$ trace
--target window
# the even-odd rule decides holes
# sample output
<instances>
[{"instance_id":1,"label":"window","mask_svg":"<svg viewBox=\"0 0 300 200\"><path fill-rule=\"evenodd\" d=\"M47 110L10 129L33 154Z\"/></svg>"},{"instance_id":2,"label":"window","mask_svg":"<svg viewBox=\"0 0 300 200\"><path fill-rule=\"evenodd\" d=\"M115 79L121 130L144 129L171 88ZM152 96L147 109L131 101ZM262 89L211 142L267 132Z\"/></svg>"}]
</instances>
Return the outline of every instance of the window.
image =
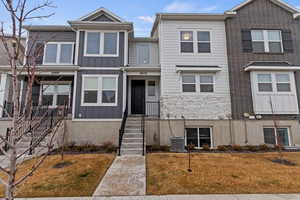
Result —
<instances>
[{"instance_id":1,"label":"window","mask_svg":"<svg viewBox=\"0 0 300 200\"><path fill-rule=\"evenodd\" d=\"M214 75L206 74L200 74L196 75L190 74L186 74L182 75L182 91L185 92L194 92L198 91L201 93L213 93L214 91Z\"/></svg>"},{"instance_id":2,"label":"window","mask_svg":"<svg viewBox=\"0 0 300 200\"><path fill-rule=\"evenodd\" d=\"M272 86L272 78L271 74L259 74L257 75L258 83L258 91L261 92L271 92L273 91Z\"/></svg>"},{"instance_id":3,"label":"window","mask_svg":"<svg viewBox=\"0 0 300 200\"><path fill-rule=\"evenodd\" d=\"M193 37L193 31L182 31L180 32L181 48L181 52L184 53L192 53L194 52Z\"/></svg>"},{"instance_id":4,"label":"window","mask_svg":"<svg viewBox=\"0 0 300 200\"><path fill-rule=\"evenodd\" d=\"M214 92L214 77L210 75L200 75L200 92Z\"/></svg>"},{"instance_id":5,"label":"window","mask_svg":"<svg viewBox=\"0 0 300 200\"><path fill-rule=\"evenodd\" d=\"M195 75L183 75L182 78L182 86L183 92L196 92L196 79Z\"/></svg>"},{"instance_id":6,"label":"window","mask_svg":"<svg viewBox=\"0 0 300 200\"><path fill-rule=\"evenodd\" d=\"M82 105L85 106L116 106L117 104L117 93L118 81L118 77L114 75L103 75L99 76L87 75L83 75L83 86L82 101Z\"/></svg>"},{"instance_id":7,"label":"window","mask_svg":"<svg viewBox=\"0 0 300 200\"><path fill-rule=\"evenodd\" d=\"M71 88L70 84L65 85L63 84L59 85L61 84L54 85L56 84L50 85L52 84L43 84L42 87L42 105L47 105L55 107L67 104L69 104L69 100L70 96Z\"/></svg>"},{"instance_id":8,"label":"window","mask_svg":"<svg viewBox=\"0 0 300 200\"><path fill-rule=\"evenodd\" d=\"M291 90L290 82L290 78L289 74L276 74L276 81L277 91L280 92L290 92Z\"/></svg>"},{"instance_id":9,"label":"window","mask_svg":"<svg viewBox=\"0 0 300 200\"><path fill-rule=\"evenodd\" d=\"M104 33L104 53L102 54L109 55L113 55L117 54L117 40L118 34L116 33Z\"/></svg>"},{"instance_id":10,"label":"window","mask_svg":"<svg viewBox=\"0 0 300 200\"><path fill-rule=\"evenodd\" d=\"M86 42L86 54L96 55L100 54L100 33L96 32L87 32L86 35L87 33Z\"/></svg>"},{"instance_id":11,"label":"window","mask_svg":"<svg viewBox=\"0 0 300 200\"><path fill-rule=\"evenodd\" d=\"M42 63L47 64L72 64L73 62L73 53L74 43L56 43L50 42L52 43L48 43L45 45L44 62Z\"/></svg>"},{"instance_id":12,"label":"window","mask_svg":"<svg viewBox=\"0 0 300 200\"><path fill-rule=\"evenodd\" d=\"M264 128L263 130L264 136L264 140L265 144L281 145L286 146L290 146L290 140L289 129L287 128L276 128L278 129L272 128Z\"/></svg>"},{"instance_id":13,"label":"window","mask_svg":"<svg viewBox=\"0 0 300 200\"><path fill-rule=\"evenodd\" d=\"M117 86L116 82L117 82L115 77L103 77L102 80L102 103L115 103L116 101L116 94Z\"/></svg>"},{"instance_id":14,"label":"window","mask_svg":"<svg viewBox=\"0 0 300 200\"><path fill-rule=\"evenodd\" d=\"M198 48L198 53L210 53L211 49L210 40L210 32L206 31L199 31L197 32Z\"/></svg>"},{"instance_id":15,"label":"window","mask_svg":"<svg viewBox=\"0 0 300 200\"><path fill-rule=\"evenodd\" d=\"M274 92L290 92L292 91L291 86L291 78L290 73L287 73L272 72L268 73L258 73L257 76L258 91L261 92Z\"/></svg>"},{"instance_id":16,"label":"window","mask_svg":"<svg viewBox=\"0 0 300 200\"><path fill-rule=\"evenodd\" d=\"M85 37L85 56L117 56L118 54L118 42L119 44L118 37L118 32L86 32Z\"/></svg>"},{"instance_id":17,"label":"window","mask_svg":"<svg viewBox=\"0 0 300 200\"><path fill-rule=\"evenodd\" d=\"M137 50L138 60L138 64L149 64L150 62L150 48L148 44L140 44L138 45L137 46Z\"/></svg>"},{"instance_id":18,"label":"window","mask_svg":"<svg viewBox=\"0 0 300 200\"><path fill-rule=\"evenodd\" d=\"M155 97L156 95L156 86L155 81L148 81L148 96L151 97Z\"/></svg>"},{"instance_id":19,"label":"window","mask_svg":"<svg viewBox=\"0 0 300 200\"><path fill-rule=\"evenodd\" d=\"M262 53L260 52L280 53L283 51L282 46L282 40L281 31L279 30L253 30L251 31L252 43L253 51L255 52Z\"/></svg>"},{"instance_id":20,"label":"window","mask_svg":"<svg viewBox=\"0 0 300 200\"><path fill-rule=\"evenodd\" d=\"M210 147L212 146L211 133L211 128L187 128L186 131L186 145L190 145L191 144L195 146L196 148L200 148L204 146L204 145L208 145Z\"/></svg>"}]
</instances>

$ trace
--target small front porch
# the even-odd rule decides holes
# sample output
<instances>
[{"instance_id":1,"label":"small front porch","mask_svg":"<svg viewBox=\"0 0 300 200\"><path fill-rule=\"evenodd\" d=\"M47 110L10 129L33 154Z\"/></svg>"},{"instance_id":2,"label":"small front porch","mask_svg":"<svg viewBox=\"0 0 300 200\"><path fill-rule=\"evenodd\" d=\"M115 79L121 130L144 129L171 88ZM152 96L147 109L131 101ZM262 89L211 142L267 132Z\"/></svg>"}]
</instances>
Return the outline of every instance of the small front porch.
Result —
<instances>
[{"instance_id":1,"label":"small front porch","mask_svg":"<svg viewBox=\"0 0 300 200\"><path fill-rule=\"evenodd\" d=\"M147 117L155 117L159 118L160 116L160 77L158 76L135 76L137 75L130 76L130 74L127 78L127 98L128 114L131 115L143 115Z\"/></svg>"}]
</instances>

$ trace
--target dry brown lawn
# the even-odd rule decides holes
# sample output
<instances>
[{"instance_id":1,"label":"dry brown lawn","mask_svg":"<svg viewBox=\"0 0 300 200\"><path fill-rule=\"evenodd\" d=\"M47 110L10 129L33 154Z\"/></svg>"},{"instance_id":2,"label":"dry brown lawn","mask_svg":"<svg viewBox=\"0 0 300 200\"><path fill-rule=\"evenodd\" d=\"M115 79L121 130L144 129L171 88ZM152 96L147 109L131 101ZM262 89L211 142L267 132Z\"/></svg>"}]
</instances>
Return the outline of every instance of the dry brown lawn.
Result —
<instances>
[{"instance_id":1,"label":"dry brown lawn","mask_svg":"<svg viewBox=\"0 0 300 200\"><path fill-rule=\"evenodd\" d=\"M55 155L49 156L42 166L17 189L17 197L63 197L86 196L91 196L100 182L100 181L111 164L115 156L114 154L82 154L80 155L65 155L64 162L71 162L72 164L63 168L58 169L52 167L56 164L61 162L61 159L59 155ZM17 176L24 174L32 165L33 160L29 160L24 162L19 169ZM4 187L0 183L0 198L4 193Z\"/></svg>"},{"instance_id":2,"label":"dry brown lawn","mask_svg":"<svg viewBox=\"0 0 300 200\"><path fill-rule=\"evenodd\" d=\"M277 159L278 153L236 154L224 154L220 153L210 154L200 154L198 153L192 154L192 172L188 172L188 154L155 153L147 155L147 193L152 195L175 194L226 194L269 193L300 193L300 153L284 153L284 158L297 164L296 166L288 166L271 162L270 159Z\"/></svg>"}]
</instances>

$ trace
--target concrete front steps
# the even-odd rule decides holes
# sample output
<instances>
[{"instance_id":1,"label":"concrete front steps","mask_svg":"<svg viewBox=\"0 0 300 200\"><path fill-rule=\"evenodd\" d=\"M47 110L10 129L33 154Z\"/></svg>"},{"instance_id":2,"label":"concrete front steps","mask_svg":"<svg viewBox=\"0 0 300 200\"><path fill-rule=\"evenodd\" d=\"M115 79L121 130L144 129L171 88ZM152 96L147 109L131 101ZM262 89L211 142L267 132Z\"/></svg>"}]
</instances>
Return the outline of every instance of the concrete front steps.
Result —
<instances>
[{"instance_id":1,"label":"concrete front steps","mask_svg":"<svg viewBox=\"0 0 300 200\"><path fill-rule=\"evenodd\" d=\"M123 134L123 139L121 147L121 155L142 155L143 153L143 136L141 124L142 120L142 117L133 116L135 117L133 117L131 116L127 118L124 135Z\"/></svg>"}]
</instances>

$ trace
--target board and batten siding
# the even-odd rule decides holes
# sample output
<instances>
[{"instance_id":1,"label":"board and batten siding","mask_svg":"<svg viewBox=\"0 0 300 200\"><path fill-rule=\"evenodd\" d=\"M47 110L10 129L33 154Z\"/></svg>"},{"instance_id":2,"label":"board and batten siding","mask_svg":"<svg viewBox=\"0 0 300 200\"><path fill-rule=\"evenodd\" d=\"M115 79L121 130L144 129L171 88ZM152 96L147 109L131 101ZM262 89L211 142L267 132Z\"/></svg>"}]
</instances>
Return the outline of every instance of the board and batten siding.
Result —
<instances>
[{"instance_id":1,"label":"board and batten siding","mask_svg":"<svg viewBox=\"0 0 300 200\"><path fill-rule=\"evenodd\" d=\"M84 56L85 37L85 33L84 31L80 31L79 51L78 65L80 65L82 67L100 67L98 68L105 67L123 67L124 65L124 32L119 32L119 56L117 57L100 57L102 56L96 57L88 56Z\"/></svg>"},{"instance_id":2,"label":"board and batten siding","mask_svg":"<svg viewBox=\"0 0 300 200\"><path fill-rule=\"evenodd\" d=\"M188 119L224 119L231 114L231 107L229 85L226 43L225 25L224 21L172 21L163 20L159 25L159 42L161 69L161 114L163 119L169 118L180 118L183 116ZM210 94L201 93L198 91L195 93L182 93L181 74L176 71L176 65L218 66L221 67L221 71L215 73L215 92ZM211 53L204 53L184 54L180 53L180 30L197 30L210 31L211 35Z\"/></svg>"},{"instance_id":3,"label":"board and batten siding","mask_svg":"<svg viewBox=\"0 0 300 200\"><path fill-rule=\"evenodd\" d=\"M70 31L30 31L28 35L28 38L27 49L31 55L35 54L35 53L38 49L38 54L39 56L40 57L36 58L36 63L40 65L41 64L43 64L44 44L47 42L74 42L74 46L75 48L76 38L76 32Z\"/></svg>"},{"instance_id":4,"label":"board and batten siding","mask_svg":"<svg viewBox=\"0 0 300 200\"><path fill-rule=\"evenodd\" d=\"M148 66L158 66L159 64L159 57L158 42L139 42L131 41L129 44L129 65L132 66L143 66L147 67ZM139 64L138 61L138 45L149 45L149 55L150 59L149 60L149 64Z\"/></svg>"},{"instance_id":5,"label":"board and batten siding","mask_svg":"<svg viewBox=\"0 0 300 200\"><path fill-rule=\"evenodd\" d=\"M238 10L235 16L226 20L227 47L228 55L229 69L231 92L233 119L243 119L243 113L254 113L252 94L251 85L250 72L245 72L244 68L249 62L256 61L287 61L294 65L300 65L300 21L299 19L295 20L292 13L289 12L268 0L256 0ZM270 29L289 30L291 31L293 46L293 51L280 54L243 52L242 43L242 29ZM295 75L295 79L298 102L299 102L300 86L300 71L294 73ZM278 115L276 119L295 119L297 115ZM264 119L268 119L269 116L264 116Z\"/></svg>"}]
</instances>

